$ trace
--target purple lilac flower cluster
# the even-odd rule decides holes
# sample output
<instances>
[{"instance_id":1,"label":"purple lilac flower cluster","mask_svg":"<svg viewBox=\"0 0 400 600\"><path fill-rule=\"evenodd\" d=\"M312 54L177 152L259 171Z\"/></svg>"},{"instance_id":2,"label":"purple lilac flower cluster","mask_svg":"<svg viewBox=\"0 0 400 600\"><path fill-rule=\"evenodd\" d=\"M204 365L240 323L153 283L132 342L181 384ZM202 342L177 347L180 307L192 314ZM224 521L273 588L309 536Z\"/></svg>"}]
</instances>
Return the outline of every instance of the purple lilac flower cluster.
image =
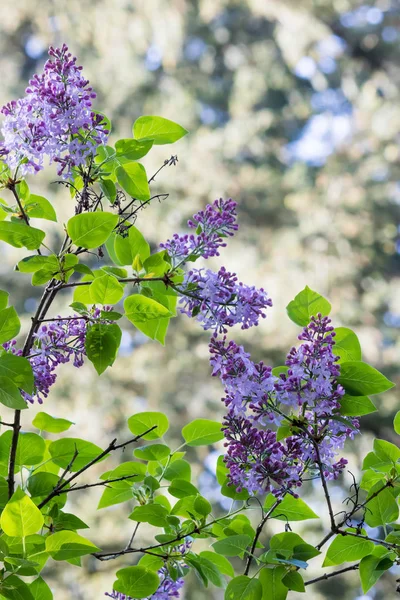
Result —
<instances>
[{"instance_id":1,"label":"purple lilac flower cluster","mask_svg":"<svg viewBox=\"0 0 400 600\"><path fill-rule=\"evenodd\" d=\"M73 365L78 368L83 365L85 353L85 342L87 322L76 314L76 318L65 320L58 320L41 326L35 335L35 341L28 359L32 367L34 378L34 391L32 395L22 391L23 398L32 403L36 400L41 404L48 396L50 388L57 380L56 370L59 365L73 361ZM16 350L16 340L3 344L4 349L18 355L22 355L22 350Z\"/></svg>"},{"instance_id":2,"label":"purple lilac flower cluster","mask_svg":"<svg viewBox=\"0 0 400 600\"><path fill-rule=\"evenodd\" d=\"M219 256L219 248L227 246L224 238L234 235L238 228L236 221L236 204L232 199L224 200L221 198L212 204L208 204L205 209L194 215L192 219L188 221L188 225L191 229L195 229L195 234L189 234L182 235L174 234L173 238L159 245L162 249L167 250L175 266L185 261L190 256L193 260L199 257L208 258L215 256Z\"/></svg>"},{"instance_id":3,"label":"purple lilac flower cluster","mask_svg":"<svg viewBox=\"0 0 400 600\"><path fill-rule=\"evenodd\" d=\"M92 100L97 96L82 75L82 67L76 65L76 59L68 51L68 47L64 45L60 48L49 48L50 58L45 64L42 74L36 75L30 80L25 96L4 106L1 111L6 116L1 130L4 138L0 148L0 154L11 169L19 168L19 174L34 173L42 169L45 155L52 161L59 163L58 174L68 178L71 174L72 168L85 164L87 159L95 155L97 146L106 143L109 133L104 123L103 117L92 111Z\"/></svg>"},{"instance_id":4,"label":"purple lilac flower cluster","mask_svg":"<svg viewBox=\"0 0 400 600\"><path fill-rule=\"evenodd\" d=\"M272 302L263 288L258 289L253 286L248 286L238 281L236 274L231 273L222 266L217 273L210 270L192 270L187 273L181 289L183 295L180 300L180 311L189 316L196 317L205 330L211 329L218 333L227 332L227 328L240 323L242 330L258 325L260 318L265 318L264 310L268 307L272 306Z\"/></svg>"},{"instance_id":5,"label":"purple lilac flower cluster","mask_svg":"<svg viewBox=\"0 0 400 600\"><path fill-rule=\"evenodd\" d=\"M224 402L228 409L224 422L227 452L225 459L229 472L230 483L239 489L245 487L250 492L272 492L278 495L289 489L301 486L302 477L306 471L318 472L320 462L326 479L336 479L348 462L343 458L336 462L337 452L342 449L346 438L354 436L360 426L357 419L342 417L336 420L344 390L336 381L340 373L340 367L334 354L334 331L329 318L317 315L298 337L303 343L297 348L292 348L287 357L286 368L278 377L273 375L271 368L261 363L255 364L240 345L213 337L210 344L211 362L214 376L219 376L225 388ZM289 436L278 441L276 432L272 428L283 424L289 426Z\"/></svg>"}]
</instances>

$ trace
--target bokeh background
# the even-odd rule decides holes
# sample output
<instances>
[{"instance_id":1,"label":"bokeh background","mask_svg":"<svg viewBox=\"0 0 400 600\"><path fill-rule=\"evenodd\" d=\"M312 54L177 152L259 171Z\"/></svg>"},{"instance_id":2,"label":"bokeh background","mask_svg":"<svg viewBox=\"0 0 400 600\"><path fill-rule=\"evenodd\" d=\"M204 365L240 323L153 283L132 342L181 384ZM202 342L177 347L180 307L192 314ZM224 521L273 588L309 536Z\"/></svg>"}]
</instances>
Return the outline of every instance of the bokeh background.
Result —
<instances>
[{"instance_id":1,"label":"bokeh background","mask_svg":"<svg viewBox=\"0 0 400 600\"><path fill-rule=\"evenodd\" d=\"M191 134L170 149L180 158L177 166L165 168L152 189L171 194L165 202L151 206L140 214L138 224L154 246L176 231L183 231L187 217L218 196L231 196L239 202L240 232L213 267L224 264L248 283L266 287L275 303L261 327L234 336L247 346L255 358L279 366L299 331L285 316L285 306L306 284L331 299L335 324L353 327L361 339L365 359L399 383L400 336L399 149L400 109L400 3L396 0L196 0L2 0L0 7L0 104L22 95L28 78L43 65L48 44L68 43L98 94L96 108L111 117L114 138L130 136L131 123L142 114L157 114L180 122ZM53 393L43 408L55 416L67 416L77 424L68 432L105 446L113 437L127 437L126 418L145 409L164 410L171 419L170 446L180 445L180 427L199 416L220 419L223 413L220 384L209 376L207 334L183 316L172 323L165 348L147 340L126 323L121 358L100 380L90 365L77 371L71 366L62 367ZM129 562L125 559L103 564L87 558L82 569L50 564L46 569L56 599L95 600L111 589L115 569ZM105 550L122 547L130 535L127 504L93 512L102 490L69 496L69 506L94 529L88 536ZM396 441L390 424L399 402L395 391L377 399L380 414L362 418L363 433L348 449L352 473L359 477L362 455L371 447L374 436ZM388 573L368 595L363 597L356 573L307 588L307 599L394 599L396 573ZM10 289L12 301L24 315L26 329L40 290L31 289L28 276L9 272L20 256L19 250L2 247L0 266L1 286ZM212 471L223 446L188 453L204 494L215 499L215 513L222 510ZM53 200L61 222L67 220L73 209L68 192L51 182L57 177L51 169L30 182L33 190ZM203 590L193 576L186 584L185 600L222 599L222 590ZM150 175L171 155L168 147L158 147L143 161ZM323 514L323 499L318 488L310 485L304 496L318 514ZM294 528L316 542L321 538L321 524L310 521ZM338 511L351 483L349 476L332 487ZM71 300L66 294L58 299L53 315L65 309ZM24 414L24 427L29 429L35 407ZM143 529L139 542L151 539L152 531ZM266 534L281 530L283 524L277 521ZM114 462L132 457L127 449L125 456L113 457ZM308 576L318 576L318 568L310 566ZM104 469L90 475L90 482Z\"/></svg>"}]
</instances>

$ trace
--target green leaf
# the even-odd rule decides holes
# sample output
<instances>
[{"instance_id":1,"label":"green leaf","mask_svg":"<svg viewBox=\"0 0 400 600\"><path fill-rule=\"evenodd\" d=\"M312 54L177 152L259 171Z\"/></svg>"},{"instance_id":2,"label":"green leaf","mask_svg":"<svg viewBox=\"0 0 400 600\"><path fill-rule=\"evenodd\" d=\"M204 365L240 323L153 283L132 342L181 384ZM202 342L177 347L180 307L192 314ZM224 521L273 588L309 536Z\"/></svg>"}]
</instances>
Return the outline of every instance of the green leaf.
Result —
<instances>
[{"instance_id":1,"label":"green leaf","mask_svg":"<svg viewBox=\"0 0 400 600\"><path fill-rule=\"evenodd\" d=\"M48 220L53 221L57 221L56 213L51 203L47 199L42 196L31 194L28 201L24 203L24 207L26 212L30 218L39 218Z\"/></svg>"},{"instance_id":2,"label":"green leaf","mask_svg":"<svg viewBox=\"0 0 400 600\"><path fill-rule=\"evenodd\" d=\"M118 216L110 213L102 212L96 212L94 213L85 213L79 214L68 220L67 227L67 232L73 242L76 246L89 249L96 248L105 243L118 222Z\"/></svg>"},{"instance_id":3,"label":"green leaf","mask_svg":"<svg viewBox=\"0 0 400 600\"><path fill-rule=\"evenodd\" d=\"M128 236L124 237L117 235L114 240L114 249L120 265L131 265L138 254L143 263L150 255L150 246L141 233L134 225L129 228Z\"/></svg>"},{"instance_id":4,"label":"green leaf","mask_svg":"<svg viewBox=\"0 0 400 600\"><path fill-rule=\"evenodd\" d=\"M131 416L128 420L128 426L131 432L136 436L141 435L148 430L155 427L152 431L142 436L142 439L147 440L152 440L157 439L163 436L169 428L169 423L167 418L163 413L157 412L142 412Z\"/></svg>"},{"instance_id":5,"label":"green leaf","mask_svg":"<svg viewBox=\"0 0 400 600\"><path fill-rule=\"evenodd\" d=\"M17 448L16 461L19 466L31 466L39 464L43 459L46 447L44 439L40 436L34 433L28 432L22 432L19 436Z\"/></svg>"},{"instance_id":6,"label":"green leaf","mask_svg":"<svg viewBox=\"0 0 400 600\"><path fill-rule=\"evenodd\" d=\"M0 402L9 408L21 410L26 409L27 405L25 401L22 397L18 389L14 383L10 379L6 377L0 376Z\"/></svg>"},{"instance_id":7,"label":"green leaf","mask_svg":"<svg viewBox=\"0 0 400 600\"><path fill-rule=\"evenodd\" d=\"M217 442L225 437L221 429L221 424L212 420L204 419L196 419L182 428L182 435L187 445L192 446L208 445Z\"/></svg>"},{"instance_id":8,"label":"green leaf","mask_svg":"<svg viewBox=\"0 0 400 600\"><path fill-rule=\"evenodd\" d=\"M225 556L238 556L242 554L251 543L251 537L247 535L233 535L218 541L213 544L213 547L216 552Z\"/></svg>"},{"instance_id":9,"label":"green leaf","mask_svg":"<svg viewBox=\"0 0 400 600\"><path fill-rule=\"evenodd\" d=\"M140 116L135 122L133 126L133 135L138 140L153 140L155 145L160 145L173 143L180 139L188 133L186 129L174 122L164 118L156 116Z\"/></svg>"},{"instance_id":10,"label":"green leaf","mask_svg":"<svg viewBox=\"0 0 400 600\"><path fill-rule=\"evenodd\" d=\"M288 593L288 588L283 584L282 580L288 570L282 566L272 568L263 568L259 575L259 580L262 585L263 593L262 600L285 600Z\"/></svg>"},{"instance_id":11,"label":"green leaf","mask_svg":"<svg viewBox=\"0 0 400 600\"><path fill-rule=\"evenodd\" d=\"M116 155L117 159L122 157L131 161L140 159L147 154L153 145L153 140L145 141L140 141L129 138L130 139L121 139L117 141L115 145L116 151Z\"/></svg>"},{"instance_id":12,"label":"green leaf","mask_svg":"<svg viewBox=\"0 0 400 600\"><path fill-rule=\"evenodd\" d=\"M0 356L0 376L8 379L18 387L30 394L32 394L33 390L34 379L31 365L27 359L23 357L14 355L10 353L5 353Z\"/></svg>"},{"instance_id":13,"label":"green leaf","mask_svg":"<svg viewBox=\"0 0 400 600\"><path fill-rule=\"evenodd\" d=\"M45 412L38 412L35 416L32 422L32 425L42 431L45 431L51 433L59 433L68 430L74 423L66 419L53 417Z\"/></svg>"},{"instance_id":14,"label":"green leaf","mask_svg":"<svg viewBox=\"0 0 400 600\"><path fill-rule=\"evenodd\" d=\"M212 507L210 503L207 499L202 496L198 494L195 498L193 505L195 511L199 514L205 517L211 513L212 511Z\"/></svg>"},{"instance_id":15,"label":"green leaf","mask_svg":"<svg viewBox=\"0 0 400 600\"><path fill-rule=\"evenodd\" d=\"M0 597L5 598L9 600L35 600L27 584L15 575L5 577L7 578L0 583Z\"/></svg>"},{"instance_id":16,"label":"green leaf","mask_svg":"<svg viewBox=\"0 0 400 600\"><path fill-rule=\"evenodd\" d=\"M241 574L230 581L225 591L224 600L261 600L263 592L261 584L259 580Z\"/></svg>"},{"instance_id":17,"label":"green leaf","mask_svg":"<svg viewBox=\"0 0 400 600\"><path fill-rule=\"evenodd\" d=\"M337 535L329 547L323 565L325 567L339 565L345 562L350 562L359 560L371 553L374 548L374 543L361 538L351 536ZM355 529L350 528L345 531L356 533ZM366 536L366 532L362 530L361 534Z\"/></svg>"},{"instance_id":18,"label":"green leaf","mask_svg":"<svg viewBox=\"0 0 400 600\"><path fill-rule=\"evenodd\" d=\"M143 330L143 325L146 325L148 321L162 317L167 317L171 316L171 312L161 304L152 299L139 294L135 294L126 298L124 302L125 315L138 329Z\"/></svg>"},{"instance_id":19,"label":"green leaf","mask_svg":"<svg viewBox=\"0 0 400 600\"><path fill-rule=\"evenodd\" d=\"M115 202L117 194L117 190L114 182L110 179L102 179L100 182L100 186L101 190L105 196L110 202L112 204Z\"/></svg>"},{"instance_id":20,"label":"green leaf","mask_svg":"<svg viewBox=\"0 0 400 600\"><path fill-rule=\"evenodd\" d=\"M66 469L69 465L69 469L72 473L78 471L103 452L101 448L91 442L77 438L63 438L52 442L48 447L54 463L64 469ZM72 464L70 464L76 452L77 455Z\"/></svg>"},{"instance_id":21,"label":"green leaf","mask_svg":"<svg viewBox=\"0 0 400 600\"><path fill-rule=\"evenodd\" d=\"M147 461L159 461L169 456L171 451L169 447L163 444L153 444L136 448L133 453L136 458Z\"/></svg>"},{"instance_id":22,"label":"green leaf","mask_svg":"<svg viewBox=\"0 0 400 600\"><path fill-rule=\"evenodd\" d=\"M391 461L396 462L400 459L400 448L397 446L385 440L375 439L374 442L374 451L379 458L385 461L387 460Z\"/></svg>"},{"instance_id":23,"label":"green leaf","mask_svg":"<svg viewBox=\"0 0 400 600\"><path fill-rule=\"evenodd\" d=\"M300 521L319 518L311 508L300 498L295 498L291 495L287 494L282 501L274 510L269 517L284 521ZM277 499L271 494L269 494L266 499L264 504L264 508L267 512L273 506Z\"/></svg>"},{"instance_id":24,"label":"green leaf","mask_svg":"<svg viewBox=\"0 0 400 600\"><path fill-rule=\"evenodd\" d=\"M368 364L361 361L350 361L341 363L341 370L340 375L337 379L338 383L342 385L348 394L356 396L360 396L371 395L384 392L394 387L394 383L390 381L381 373Z\"/></svg>"},{"instance_id":25,"label":"green leaf","mask_svg":"<svg viewBox=\"0 0 400 600\"><path fill-rule=\"evenodd\" d=\"M131 486L125 481L121 481L120 484L124 484L117 488L107 487L104 491L100 499L97 509L101 509L131 500L133 497Z\"/></svg>"},{"instance_id":26,"label":"green leaf","mask_svg":"<svg viewBox=\"0 0 400 600\"><path fill-rule=\"evenodd\" d=\"M234 577L235 574L234 569L229 560L222 555L215 552L209 551L202 551L199 555L200 557L208 560L212 563L215 564L221 573L230 577Z\"/></svg>"},{"instance_id":27,"label":"green leaf","mask_svg":"<svg viewBox=\"0 0 400 600\"><path fill-rule=\"evenodd\" d=\"M46 550L55 561L62 561L78 557L101 550L87 539L72 531L61 531L53 534L46 538Z\"/></svg>"},{"instance_id":28,"label":"green leaf","mask_svg":"<svg viewBox=\"0 0 400 600\"><path fill-rule=\"evenodd\" d=\"M147 504L142 506L136 506L133 511L129 516L129 518L135 521L140 522L145 522L157 527L168 527L168 522L166 518L169 511L165 507L158 504Z\"/></svg>"},{"instance_id":29,"label":"green leaf","mask_svg":"<svg viewBox=\"0 0 400 600\"><path fill-rule=\"evenodd\" d=\"M395 432L400 435L400 411L398 411L395 416L394 418L394 422L393 423Z\"/></svg>"},{"instance_id":30,"label":"green leaf","mask_svg":"<svg viewBox=\"0 0 400 600\"><path fill-rule=\"evenodd\" d=\"M53 520L53 526L55 531L68 530L77 531L75 530L89 528L89 526L76 516L76 515L59 511L58 515Z\"/></svg>"},{"instance_id":31,"label":"green leaf","mask_svg":"<svg viewBox=\"0 0 400 600\"><path fill-rule=\"evenodd\" d=\"M19 248L25 247L29 250L35 250L39 248L45 237L45 232L39 229L27 225L23 223L19 223L7 221L2 221L0 224L0 240L4 241L14 247Z\"/></svg>"},{"instance_id":32,"label":"green leaf","mask_svg":"<svg viewBox=\"0 0 400 600\"><path fill-rule=\"evenodd\" d=\"M129 163L125 163L117 168L115 172L119 184L128 195L139 200L144 201L149 200L151 196L145 168L141 164L134 162Z\"/></svg>"},{"instance_id":33,"label":"green leaf","mask_svg":"<svg viewBox=\"0 0 400 600\"><path fill-rule=\"evenodd\" d=\"M340 400L340 414L344 416L361 416L372 413L377 411L377 408L368 396L352 396L345 394Z\"/></svg>"},{"instance_id":34,"label":"green leaf","mask_svg":"<svg viewBox=\"0 0 400 600\"><path fill-rule=\"evenodd\" d=\"M35 534L44 524L44 518L40 511L29 497L19 488L18 488L5 507L2 513L0 521L2 530L9 536L23 538L29 535Z\"/></svg>"},{"instance_id":35,"label":"green leaf","mask_svg":"<svg viewBox=\"0 0 400 600\"><path fill-rule=\"evenodd\" d=\"M44 580L40 577L39 577L29 584L29 589L34 599L35 600L53 600L53 595L49 587Z\"/></svg>"},{"instance_id":36,"label":"green leaf","mask_svg":"<svg viewBox=\"0 0 400 600\"><path fill-rule=\"evenodd\" d=\"M116 572L117 580L114 582L113 589L126 595L137 598L145 598L152 595L158 589L160 582L158 575L152 570L139 566L134 566L132 567L126 567Z\"/></svg>"},{"instance_id":37,"label":"green leaf","mask_svg":"<svg viewBox=\"0 0 400 600\"><path fill-rule=\"evenodd\" d=\"M365 522L371 527L381 526L396 521L399 516L399 508L396 500L388 488L381 490L377 496L368 501L366 514L365 515ZM383 487L381 483L379 482L370 489L367 499Z\"/></svg>"},{"instance_id":38,"label":"green leaf","mask_svg":"<svg viewBox=\"0 0 400 600\"><path fill-rule=\"evenodd\" d=\"M340 356L339 362L350 361L361 361L362 356L360 343L355 333L350 329L343 327L339 327L335 329L335 333L333 351L334 355Z\"/></svg>"},{"instance_id":39,"label":"green leaf","mask_svg":"<svg viewBox=\"0 0 400 600\"><path fill-rule=\"evenodd\" d=\"M20 320L16 311L14 307L10 307L0 310L0 345L8 341L17 336L20 331L21 325Z\"/></svg>"},{"instance_id":40,"label":"green leaf","mask_svg":"<svg viewBox=\"0 0 400 600\"><path fill-rule=\"evenodd\" d=\"M33 273L42 269L47 269L57 273L60 269L59 261L55 255L46 256L40 255L35 255L31 256L27 256L18 263L17 267L20 272L25 273Z\"/></svg>"},{"instance_id":41,"label":"green leaf","mask_svg":"<svg viewBox=\"0 0 400 600\"><path fill-rule=\"evenodd\" d=\"M385 561L384 558L388 556L389 552L387 549L381 546L376 546L371 554L362 559L359 566L359 570L363 593L366 594L375 584L384 573L387 570L394 564L392 560Z\"/></svg>"},{"instance_id":42,"label":"green leaf","mask_svg":"<svg viewBox=\"0 0 400 600\"><path fill-rule=\"evenodd\" d=\"M287 587L288 589L299 592L305 592L305 587L303 579L301 575L296 571L291 571L285 575L282 580L283 585Z\"/></svg>"},{"instance_id":43,"label":"green leaf","mask_svg":"<svg viewBox=\"0 0 400 600\"><path fill-rule=\"evenodd\" d=\"M95 303L99 303L104 305L109 304L117 304L124 294L124 289L123 287L114 276L106 274L101 277L96 278L90 286L90 293L92 298Z\"/></svg>"},{"instance_id":44,"label":"green leaf","mask_svg":"<svg viewBox=\"0 0 400 600\"><path fill-rule=\"evenodd\" d=\"M151 570L156 572L160 570L164 565L164 561L163 559L156 556L151 555L147 554L144 554L141 558L138 563L138 566L140 566Z\"/></svg>"},{"instance_id":45,"label":"green leaf","mask_svg":"<svg viewBox=\"0 0 400 600\"><path fill-rule=\"evenodd\" d=\"M29 476L28 481L28 490L32 498L44 497L51 493L59 481L59 476L53 473L43 472L34 473Z\"/></svg>"},{"instance_id":46,"label":"green leaf","mask_svg":"<svg viewBox=\"0 0 400 600\"><path fill-rule=\"evenodd\" d=\"M1 290L0 291L0 310L1 310L7 307L9 295L8 292Z\"/></svg>"},{"instance_id":47,"label":"green leaf","mask_svg":"<svg viewBox=\"0 0 400 600\"><path fill-rule=\"evenodd\" d=\"M168 488L168 492L173 496L180 499L188 496L195 495L199 492L196 487L188 481L181 479L176 478L172 480L171 484Z\"/></svg>"},{"instance_id":48,"label":"green leaf","mask_svg":"<svg viewBox=\"0 0 400 600\"><path fill-rule=\"evenodd\" d=\"M289 318L295 323L303 327L309 324L312 316L317 316L319 312L324 316L328 316L331 310L331 306L329 302L319 294L306 286L304 290L297 295L294 300L290 302L286 308Z\"/></svg>"},{"instance_id":49,"label":"green leaf","mask_svg":"<svg viewBox=\"0 0 400 600\"><path fill-rule=\"evenodd\" d=\"M171 463L167 468L164 473L163 477L168 481L172 481L176 479L184 480L189 482L191 478L191 468L190 464L186 461L181 459L178 459Z\"/></svg>"},{"instance_id":50,"label":"green leaf","mask_svg":"<svg viewBox=\"0 0 400 600\"><path fill-rule=\"evenodd\" d=\"M88 358L93 364L96 370L99 375L105 371L107 367L112 366L116 358L121 339L122 333L118 325L114 323L108 324L98 323L88 327L86 336L85 345L86 353Z\"/></svg>"},{"instance_id":51,"label":"green leaf","mask_svg":"<svg viewBox=\"0 0 400 600\"><path fill-rule=\"evenodd\" d=\"M187 564L193 567L207 588L209 580L213 585L219 587L225 587L225 579L223 578L216 565L208 559L194 554L195 553L190 553L185 556L185 560Z\"/></svg>"}]
</instances>

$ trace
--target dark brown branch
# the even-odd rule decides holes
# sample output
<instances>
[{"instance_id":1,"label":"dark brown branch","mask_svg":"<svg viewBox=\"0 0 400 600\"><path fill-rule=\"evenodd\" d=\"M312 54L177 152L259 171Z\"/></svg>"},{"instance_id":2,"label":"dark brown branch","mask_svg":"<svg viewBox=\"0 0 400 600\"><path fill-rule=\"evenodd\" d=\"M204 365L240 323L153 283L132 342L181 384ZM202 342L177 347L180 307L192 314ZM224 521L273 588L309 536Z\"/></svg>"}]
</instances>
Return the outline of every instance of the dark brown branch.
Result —
<instances>
[{"instance_id":1,"label":"dark brown branch","mask_svg":"<svg viewBox=\"0 0 400 600\"><path fill-rule=\"evenodd\" d=\"M383 546L389 549L393 549L396 550L400 549L400 544L392 543L387 542L380 539L374 538L371 537L367 535L359 534L356 532L352 532L344 530L338 529L337 533L342 535L345 536L357 537L358 538L364 539Z\"/></svg>"},{"instance_id":2,"label":"dark brown branch","mask_svg":"<svg viewBox=\"0 0 400 600\"><path fill-rule=\"evenodd\" d=\"M306 586L314 584L321 581L327 580L331 578L342 574L347 572L354 571L359 569L359 564L355 564L355 565L338 570L331 573L325 574L321 576L311 580L307 581L304 585Z\"/></svg>"},{"instance_id":3,"label":"dark brown branch","mask_svg":"<svg viewBox=\"0 0 400 600\"><path fill-rule=\"evenodd\" d=\"M160 281L166 283L166 279L165 275L161 277L150 278L146 277L140 277L122 278L118 279L118 283L129 283L138 284L142 282L147 282ZM62 289L68 288L75 287L90 285L93 281L81 281L77 282L70 283L60 285Z\"/></svg>"},{"instance_id":4,"label":"dark brown branch","mask_svg":"<svg viewBox=\"0 0 400 600\"><path fill-rule=\"evenodd\" d=\"M268 511L263 517L261 521L258 525L256 531L251 548L250 552L248 556L246 565L244 575L248 575L254 555L258 540L260 536L265 525L273 512L282 501L283 497L276 501Z\"/></svg>"},{"instance_id":5,"label":"dark brown branch","mask_svg":"<svg viewBox=\"0 0 400 600\"><path fill-rule=\"evenodd\" d=\"M156 428L157 426L155 425L139 435L125 442L118 444L116 438L109 444L107 448L91 461L68 478L59 484L57 484L53 490L48 495L38 506L39 509L43 508L51 499L59 495L60 491L62 490L78 477L92 466L100 461L111 452L121 448L123 448L141 439Z\"/></svg>"},{"instance_id":6,"label":"dark brown branch","mask_svg":"<svg viewBox=\"0 0 400 600\"><path fill-rule=\"evenodd\" d=\"M95 483L91 484L85 484L78 486L73 486L69 488L65 489L60 489L56 496L64 493L69 493L74 491L87 490L85 489L101 486L107 487L108 484L116 482L123 481L137 477L134 473L133 475L127 475L112 479L109 479Z\"/></svg>"}]
</instances>

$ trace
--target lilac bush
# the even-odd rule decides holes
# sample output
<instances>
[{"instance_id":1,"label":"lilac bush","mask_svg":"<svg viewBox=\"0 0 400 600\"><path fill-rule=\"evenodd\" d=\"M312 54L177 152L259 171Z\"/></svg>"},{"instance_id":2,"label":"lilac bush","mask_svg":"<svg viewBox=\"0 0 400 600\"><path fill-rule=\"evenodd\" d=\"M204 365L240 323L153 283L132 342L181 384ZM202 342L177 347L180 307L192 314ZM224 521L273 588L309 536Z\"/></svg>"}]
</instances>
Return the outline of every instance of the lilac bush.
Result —
<instances>
[{"instance_id":1,"label":"lilac bush","mask_svg":"<svg viewBox=\"0 0 400 600\"><path fill-rule=\"evenodd\" d=\"M179 597L188 573L194 572L202 584L223 588L225 600L285 600L291 591L304 592L306 587L350 571L359 571L362 590L365 594L385 572L400 563L399 524L400 449L389 441L376 439L372 450L364 457L362 481L353 478L345 507L339 511L330 495L330 481L347 475L346 441L361 433L362 417L377 410L369 396L387 391L394 385L381 373L363 361L358 336L348 328L335 326L330 318L331 304L307 286L287 307L288 317L302 329L296 346L289 350L284 365L274 367L254 361L244 346L234 342L234 332L260 325L273 303L264 288L242 282L222 265L217 271L192 266L199 259L216 258L238 229L236 202L219 198L188 220L189 233L176 233L153 252L137 226L148 203L165 195L151 194L147 172L139 160L155 146L176 142L188 132L180 125L159 116L140 116L133 125L133 136L108 145L110 122L91 107L95 94L65 44L61 49L51 49L42 74L33 77L24 97L3 107L0 182L7 198L0 227L0 240L22 251L16 269L18 276L32 275L32 285L42 287L42 294L23 340L19 315L8 303L8 292L0 290L0 399L5 413L0 441L0 549L3 566L0 578L0 598L51 599L54 595L42 575L47 561L66 562L78 568L86 554L99 561L117 560L116 580L103 594L116 600L168 600ZM149 338L149 343L165 343L170 319L182 312L208 332L212 376L219 378L224 389L220 420L196 419L182 427L182 443L175 451L169 447L168 416L155 410L136 413L126 419L132 437L122 442L114 439L102 448L87 440L65 434L73 424L70 420L41 411L31 420L38 433L25 430L29 404L36 402L51 410L51 390L61 365L91 363L99 376L117 360L123 327L133 327ZM106 552L76 531L89 527L75 515L63 511L68 494L102 487L98 511L124 503L133 529L125 545ZM59 226L63 240L58 251L50 250L45 231L31 224L33 219L58 221L52 202L31 192L25 177L45 168L45 160L58 163L58 174L75 199L68 222ZM232 500L231 510L222 514L197 489L186 454L187 449L214 445L221 450L215 474L222 495ZM293 531L298 521L319 518L301 497L303 484L311 479L319 484L326 511L321 527L328 526L317 544L312 544ZM323 569L351 561L352 565L311 578L304 575L310 561L329 543ZM94 483L81 483L81 475L111 455L120 456L121 463L110 467ZM61 290L71 294L71 314L52 316L53 302ZM269 539L263 534L272 518L282 522L282 531ZM394 419L395 434L400 434L400 412ZM158 170L177 163L174 155ZM122 451L133 446L133 461ZM145 542L135 541L140 526ZM87 258L97 255L96 269ZM153 537L146 525L157 529Z\"/></svg>"}]
</instances>

